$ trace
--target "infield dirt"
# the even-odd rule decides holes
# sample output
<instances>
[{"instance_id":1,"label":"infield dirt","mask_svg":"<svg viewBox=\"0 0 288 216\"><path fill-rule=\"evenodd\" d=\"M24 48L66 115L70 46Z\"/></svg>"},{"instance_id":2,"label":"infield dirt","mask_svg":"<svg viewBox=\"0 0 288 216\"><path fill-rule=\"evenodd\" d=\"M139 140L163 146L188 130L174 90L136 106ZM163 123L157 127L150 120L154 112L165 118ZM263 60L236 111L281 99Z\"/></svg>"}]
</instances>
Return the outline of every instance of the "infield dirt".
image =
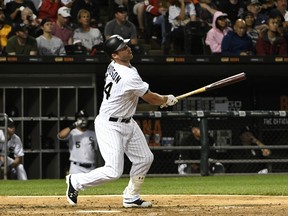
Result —
<instances>
[{"instance_id":1,"label":"infield dirt","mask_svg":"<svg viewBox=\"0 0 288 216\"><path fill-rule=\"evenodd\" d=\"M84 215L101 215L118 216L135 215L156 216L167 215L171 216L180 215L216 215L245 216L255 215L259 216L266 215L288 216L288 196L238 196L198 195L143 195L142 198L146 200L150 200L154 203L152 208L130 209L126 209L122 207L122 196L98 195L96 196L78 196L78 205L75 207L70 206L67 201L65 196L26 196L0 196L0 215Z\"/></svg>"}]
</instances>

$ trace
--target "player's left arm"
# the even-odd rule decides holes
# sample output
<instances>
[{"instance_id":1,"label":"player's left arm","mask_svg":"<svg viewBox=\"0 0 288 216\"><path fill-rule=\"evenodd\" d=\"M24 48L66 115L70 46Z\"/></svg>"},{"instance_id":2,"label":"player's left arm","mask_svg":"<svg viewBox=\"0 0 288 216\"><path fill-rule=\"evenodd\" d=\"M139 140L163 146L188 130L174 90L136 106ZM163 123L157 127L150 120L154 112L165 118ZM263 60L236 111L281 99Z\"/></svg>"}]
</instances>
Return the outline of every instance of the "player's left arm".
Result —
<instances>
[{"instance_id":1,"label":"player's left arm","mask_svg":"<svg viewBox=\"0 0 288 216\"><path fill-rule=\"evenodd\" d=\"M166 103L167 99L167 96L164 96L157 93L153 92L149 90L141 97L141 98L148 103L154 105L160 105Z\"/></svg>"},{"instance_id":2,"label":"player's left arm","mask_svg":"<svg viewBox=\"0 0 288 216\"><path fill-rule=\"evenodd\" d=\"M162 105L166 106L167 105L171 106L177 103L179 101L172 95L161 95L157 93L153 92L149 90L141 97L141 98L148 103L154 105Z\"/></svg>"}]
</instances>

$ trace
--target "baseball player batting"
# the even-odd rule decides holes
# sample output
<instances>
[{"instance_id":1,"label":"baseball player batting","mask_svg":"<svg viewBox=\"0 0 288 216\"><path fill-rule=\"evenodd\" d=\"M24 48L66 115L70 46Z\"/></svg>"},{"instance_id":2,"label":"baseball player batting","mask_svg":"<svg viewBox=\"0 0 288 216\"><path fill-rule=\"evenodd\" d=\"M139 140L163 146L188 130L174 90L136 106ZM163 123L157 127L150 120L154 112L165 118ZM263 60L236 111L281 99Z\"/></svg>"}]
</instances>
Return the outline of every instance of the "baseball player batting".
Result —
<instances>
[{"instance_id":1,"label":"baseball player batting","mask_svg":"<svg viewBox=\"0 0 288 216\"><path fill-rule=\"evenodd\" d=\"M133 56L131 49L127 44L129 40L124 40L120 35L114 35L104 42L104 53L112 60L107 69L105 76L105 83L103 95L103 99L98 116L94 119L95 131L100 151L105 162L104 166L95 169L88 173L69 174L66 177L67 188L66 195L68 202L72 205L76 205L77 201L78 191L105 183L120 178L123 172L124 166L124 153L132 163L129 182L123 193L123 207L127 208L136 207L151 207L153 203L140 199L140 193L141 187L153 161L154 157L147 143L144 135L137 123L132 117L135 113L137 104L140 97L149 104L155 105L172 106L179 101L172 95L161 95L149 90L149 84L143 81L139 75L137 69L129 63Z\"/></svg>"}]
</instances>

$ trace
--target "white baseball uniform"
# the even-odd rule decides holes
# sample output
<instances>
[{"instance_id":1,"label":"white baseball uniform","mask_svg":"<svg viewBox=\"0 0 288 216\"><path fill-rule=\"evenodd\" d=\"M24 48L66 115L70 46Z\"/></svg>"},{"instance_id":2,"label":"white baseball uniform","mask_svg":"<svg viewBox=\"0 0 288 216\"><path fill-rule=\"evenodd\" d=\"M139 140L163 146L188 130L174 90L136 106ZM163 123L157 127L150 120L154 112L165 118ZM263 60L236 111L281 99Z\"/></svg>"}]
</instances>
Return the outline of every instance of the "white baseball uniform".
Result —
<instances>
[{"instance_id":1,"label":"white baseball uniform","mask_svg":"<svg viewBox=\"0 0 288 216\"><path fill-rule=\"evenodd\" d=\"M98 147L96 136L94 131L88 129L85 131L81 131L76 128L72 130L71 131L67 137L63 139L58 138L59 140L63 140L68 141L69 150L70 156L69 158L70 162L70 167L69 172L70 174L79 173L86 173L96 168L95 160L96 158L96 151Z\"/></svg>"},{"instance_id":2,"label":"white baseball uniform","mask_svg":"<svg viewBox=\"0 0 288 216\"><path fill-rule=\"evenodd\" d=\"M130 65L129 67L116 63L112 61L107 68L103 98L99 113L95 120L95 130L98 143L101 154L105 162L105 166L96 169L88 173L78 174L72 175L71 182L72 186L77 190L83 190L88 187L95 186L121 177L124 167L124 152L132 163L130 174L130 181L123 193L124 202L132 202L138 199L140 195L140 187L153 161L154 157L147 143L144 135L137 123L131 118L135 113L139 97L143 96L148 91L149 85L141 79L136 68Z\"/></svg>"},{"instance_id":3,"label":"white baseball uniform","mask_svg":"<svg viewBox=\"0 0 288 216\"><path fill-rule=\"evenodd\" d=\"M19 136L15 134L13 134L10 140L9 139L7 143L8 153L8 166L9 166L13 163L14 159L11 157L24 157L24 151L22 142ZM25 170L23 164L19 164L15 169L16 169L17 177L18 180L27 180L27 175ZM5 136L3 130L0 130L0 152L3 156L5 154L4 150L4 146Z\"/></svg>"}]
</instances>

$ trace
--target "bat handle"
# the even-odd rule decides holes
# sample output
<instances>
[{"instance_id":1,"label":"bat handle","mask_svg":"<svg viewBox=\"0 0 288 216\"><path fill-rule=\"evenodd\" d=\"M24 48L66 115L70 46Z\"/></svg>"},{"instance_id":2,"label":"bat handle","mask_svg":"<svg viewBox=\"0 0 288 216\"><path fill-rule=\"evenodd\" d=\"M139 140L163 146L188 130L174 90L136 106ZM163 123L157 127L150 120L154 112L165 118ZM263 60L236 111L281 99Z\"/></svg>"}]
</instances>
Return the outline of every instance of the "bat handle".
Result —
<instances>
[{"instance_id":1,"label":"bat handle","mask_svg":"<svg viewBox=\"0 0 288 216\"><path fill-rule=\"evenodd\" d=\"M190 92L177 96L176 97L177 100L180 100L189 96L201 93L201 92L205 92L206 90L206 86L201 88L200 88Z\"/></svg>"}]
</instances>

